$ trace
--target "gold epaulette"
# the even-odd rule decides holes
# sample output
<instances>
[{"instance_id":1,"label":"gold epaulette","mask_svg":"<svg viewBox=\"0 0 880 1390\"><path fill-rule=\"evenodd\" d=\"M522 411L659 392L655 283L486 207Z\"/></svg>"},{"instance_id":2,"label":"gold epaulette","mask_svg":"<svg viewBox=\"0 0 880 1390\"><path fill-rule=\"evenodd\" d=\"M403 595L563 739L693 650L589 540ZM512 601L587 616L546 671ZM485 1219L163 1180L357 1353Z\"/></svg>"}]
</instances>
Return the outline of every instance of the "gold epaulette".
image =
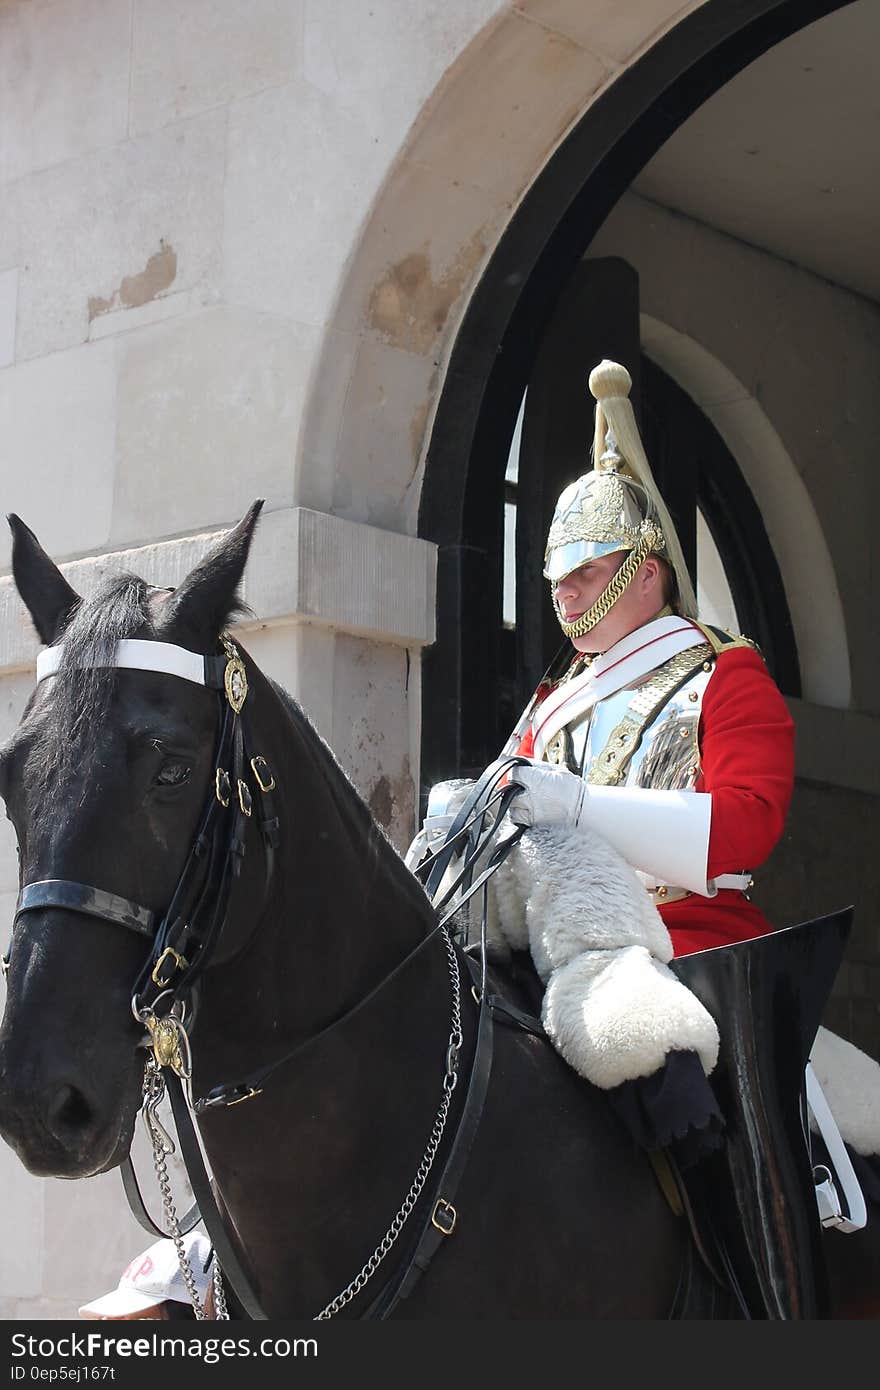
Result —
<instances>
[{"instance_id":1,"label":"gold epaulette","mask_svg":"<svg viewBox=\"0 0 880 1390\"><path fill-rule=\"evenodd\" d=\"M692 619L694 625L700 629L712 647L716 655L724 651L745 647L754 650L763 656L757 643L751 639L741 635L730 633L716 626L711 625Z\"/></svg>"}]
</instances>

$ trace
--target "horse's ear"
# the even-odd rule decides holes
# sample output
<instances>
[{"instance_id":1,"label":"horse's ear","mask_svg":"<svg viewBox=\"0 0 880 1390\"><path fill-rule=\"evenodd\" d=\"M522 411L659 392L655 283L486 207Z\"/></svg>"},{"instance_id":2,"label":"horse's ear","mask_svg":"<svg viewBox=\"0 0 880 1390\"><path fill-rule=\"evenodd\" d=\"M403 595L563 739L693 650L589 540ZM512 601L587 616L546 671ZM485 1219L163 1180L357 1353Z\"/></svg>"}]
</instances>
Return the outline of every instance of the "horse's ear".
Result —
<instances>
[{"instance_id":1,"label":"horse's ear","mask_svg":"<svg viewBox=\"0 0 880 1390\"><path fill-rule=\"evenodd\" d=\"M173 628L176 635L195 649L206 648L215 640L237 608L236 592L243 575L258 517L264 504L261 498L252 505L242 520L223 537L188 575L169 598L163 617L163 630Z\"/></svg>"},{"instance_id":2,"label":"horse's ear","mask_svg":"<svg viewBox=\"0 0 880 1390\"><path fill-rule=\"evenodd\" d=\"M46 645L52 645L61 635L80 599L55 564L42 548L34 534L16 514L8 514L7 519L13 535L12 559L13 575L17 589L28 610L41 641Z\"/></svg>"}]
</instances>

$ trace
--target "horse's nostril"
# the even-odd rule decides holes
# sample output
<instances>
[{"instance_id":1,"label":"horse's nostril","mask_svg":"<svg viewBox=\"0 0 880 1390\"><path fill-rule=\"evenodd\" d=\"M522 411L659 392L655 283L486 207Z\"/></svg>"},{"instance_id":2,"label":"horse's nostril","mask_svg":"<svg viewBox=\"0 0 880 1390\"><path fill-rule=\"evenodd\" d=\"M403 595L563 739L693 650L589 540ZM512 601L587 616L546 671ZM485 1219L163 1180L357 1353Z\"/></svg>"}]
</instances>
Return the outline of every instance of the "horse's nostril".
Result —
<instances>
[{"instance_id":1,"label":"horse's nostril","mask_svg":"<svg viewBox=\"0 0 880 1390\"><path fill-rule=\"evenodd\" d=\"M57 1092L50 1105L47 1119L49 1130L60 1140L80 1132L88 1126L93 1118L91 1107L82 1093L72 1086L64 1085Z\"/></svg>"}]
</instances>

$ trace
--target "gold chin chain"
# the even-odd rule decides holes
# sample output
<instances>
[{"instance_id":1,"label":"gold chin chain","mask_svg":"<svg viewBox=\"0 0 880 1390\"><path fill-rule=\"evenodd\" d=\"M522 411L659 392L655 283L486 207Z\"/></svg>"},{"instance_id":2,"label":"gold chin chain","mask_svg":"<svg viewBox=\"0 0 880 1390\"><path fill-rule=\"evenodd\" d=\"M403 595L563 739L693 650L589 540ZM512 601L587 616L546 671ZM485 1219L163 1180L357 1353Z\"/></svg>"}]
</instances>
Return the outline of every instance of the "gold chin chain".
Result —
<instances>
[{"instance_id":1,"label":"gold chin chain","mask_svg":"<svg viewBox=\"0 0 880 1390\"><path fill-rule=\"evenodd\" d=\"M553 591L553 604L561 629L566 637L573 640L583 636L590 631L604 618L632 580L641 565L651 552L650 538L644 538L632 552L613 576L606 587L592 606L576 620L570 623L563 618L556 598L555 585Z\"/></svg>"}]
</instances>

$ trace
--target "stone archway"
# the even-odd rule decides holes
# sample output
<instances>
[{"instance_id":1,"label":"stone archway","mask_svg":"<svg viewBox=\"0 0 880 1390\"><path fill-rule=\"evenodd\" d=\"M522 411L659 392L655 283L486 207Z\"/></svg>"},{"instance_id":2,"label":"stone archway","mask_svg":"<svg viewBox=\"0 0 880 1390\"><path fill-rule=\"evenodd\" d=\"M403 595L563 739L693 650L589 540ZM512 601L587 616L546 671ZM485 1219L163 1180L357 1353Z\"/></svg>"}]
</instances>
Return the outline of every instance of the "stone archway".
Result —
<instances>
[{"instance_id":1,"label":"stone archway","mask_svg":"<svg viewBox=\"0 0 880 1390\"><path fill-rule=\"evenodd\" d=\"M743 12L779 8L765 3L731 4L726 0L653 0L626 8L598 0L524 0L503 10L482 30L448 71L415 124L368 217L342 283L309 394L297 473L297 492L302 505L393 530L417 532L428 440L443 385L471 366L451 360L459 328L478 284L493 265L492 283L505 286L485 329L490 359L502 312L511 313L533 266L534 256L506 258L499 250L514 214L524 214L536 179L598 100L622 83L634 63L695 12L714 12L724 31L743 23ZM678 57L668 52L655 80L661 89L690 66L701 41L697 34ZM565 209L563 190L548 202L538 240L551 232ZM473 390L479 395L485 356L473 373Z\"/></svg>"}]
</instances>

